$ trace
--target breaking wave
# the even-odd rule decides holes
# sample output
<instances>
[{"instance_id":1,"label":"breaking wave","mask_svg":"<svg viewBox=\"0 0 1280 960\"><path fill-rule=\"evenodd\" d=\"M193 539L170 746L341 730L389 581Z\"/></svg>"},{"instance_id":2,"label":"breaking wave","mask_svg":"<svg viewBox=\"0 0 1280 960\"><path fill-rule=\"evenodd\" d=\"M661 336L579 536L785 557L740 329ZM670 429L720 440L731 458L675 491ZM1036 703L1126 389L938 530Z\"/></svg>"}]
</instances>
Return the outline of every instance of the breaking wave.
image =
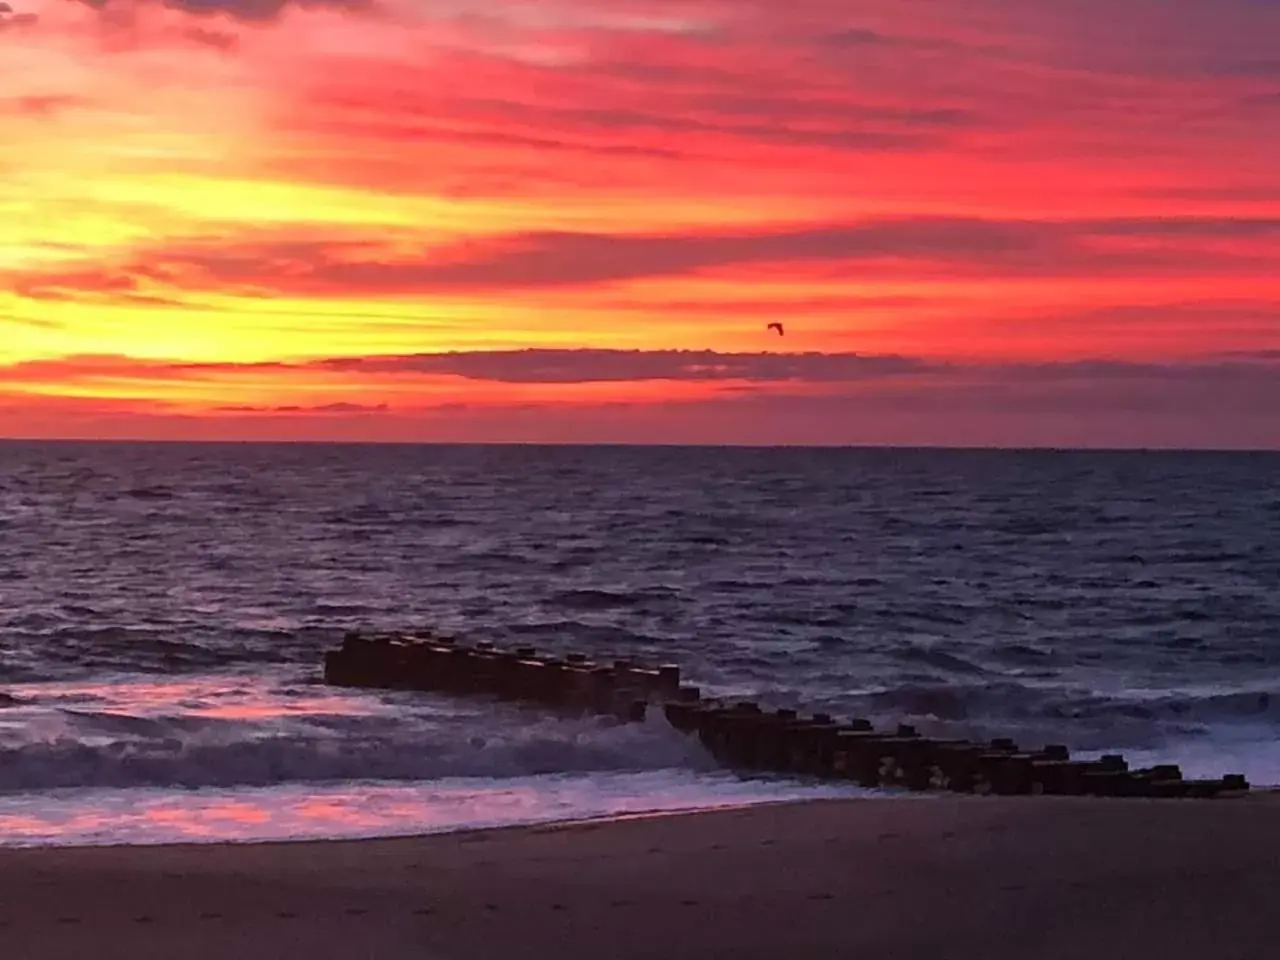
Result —
<instances>
[{"instance_id":1,"label":"breaking wave","mask_svg":"<svg viewBox=\"0 0 1280 960\"><path fill-rule=\"evenodd\" d=\"M542 717L521 723L485 724L464 717L440 723L385 718L317 717L283 730L284 724L252 725L225 720L184 717L151 718L65 711L54 721L45 724L45 737L0 746L0 793L72 788L176 787L181 788L229 787L349 781L430 781L448 778L510 778L556 773L640 772L666 769L711 770L715 767L696 743L660 723L607 726L596 720L568 721Z\"/></svg>"}]
</instances>

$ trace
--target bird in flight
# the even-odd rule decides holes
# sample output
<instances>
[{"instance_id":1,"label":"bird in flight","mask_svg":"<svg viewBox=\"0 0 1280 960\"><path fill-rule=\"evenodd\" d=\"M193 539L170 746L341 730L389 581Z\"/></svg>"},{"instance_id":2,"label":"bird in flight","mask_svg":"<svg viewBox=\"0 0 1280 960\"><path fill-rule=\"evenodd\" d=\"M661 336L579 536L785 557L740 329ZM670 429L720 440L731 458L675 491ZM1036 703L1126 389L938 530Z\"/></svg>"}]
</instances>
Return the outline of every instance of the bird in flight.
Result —
<instances>
[{"instance_id":1,"label":"bird in flight","mask_svg":"<svg viewBox=\"0 0 1280 960\"><path fill-rule=\"evenodd\" d=\"M771 330L776 330L779 336L784 336L784 330L783 325L779 322L772 322L768 324L766 329Z\"/></svg>"}]
</instances>

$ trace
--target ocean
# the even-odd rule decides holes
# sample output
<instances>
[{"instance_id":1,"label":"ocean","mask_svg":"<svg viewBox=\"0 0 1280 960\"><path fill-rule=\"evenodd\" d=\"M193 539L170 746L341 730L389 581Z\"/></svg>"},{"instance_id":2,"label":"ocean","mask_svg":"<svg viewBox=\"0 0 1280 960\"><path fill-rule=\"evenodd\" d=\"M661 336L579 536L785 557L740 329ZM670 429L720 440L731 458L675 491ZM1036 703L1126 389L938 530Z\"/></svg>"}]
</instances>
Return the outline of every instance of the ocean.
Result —
<instances>
[{"instance_id":1,"label":"ocean","mask_svg":"<svg viewBox=\"0 0 1280 960\"><path fill-rule=\"evenodd\" d=\"M320 683L322 656L347 630L424 628L465 639L678 663L705 692L917 726L927 733L1064 743L1083 754L1123 751L1133 762L1179 762L1188 776L1243 772L1256 784L1280 784L1280 455L1216 453L586 447L0 443L0 844L127 843L383 835L853 793L854 788L728 774L658 717L634 727L555 719L524 708L419 694L340 690Z\"/></svg>"}]
</instances>

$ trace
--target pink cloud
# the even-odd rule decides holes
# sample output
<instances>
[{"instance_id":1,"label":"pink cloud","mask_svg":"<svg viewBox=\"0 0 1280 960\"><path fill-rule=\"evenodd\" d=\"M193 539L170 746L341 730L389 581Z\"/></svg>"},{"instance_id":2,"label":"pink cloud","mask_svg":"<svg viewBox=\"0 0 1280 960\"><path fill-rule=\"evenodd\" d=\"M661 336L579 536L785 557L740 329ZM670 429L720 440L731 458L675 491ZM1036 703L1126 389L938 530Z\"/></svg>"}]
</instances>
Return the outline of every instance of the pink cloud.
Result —
<instances>
[{"instance_id":1,"label":"pink cloud","mask_svg":"<svg viewBox=\"0 0 1280 960\"><path fill-rule=\"evenodd\" d=\"M373 240L223 240L142 251L129 261L102 267L10 273L8 282L19 295L38 300L90 297L166 301L165 291L232 291L319 296L375 296L473 291L499 295L528 289L574 287L730 270L749 280L751 270L768 265L789 265L801 277L809 265L836 264L863 277L976 277L1220 276L1263 273L1280 253L1280 218L1111 218L1065 221L1007 220L952 217L912 217L810 225L780 225L746 230L635 234L552 232L517 234L433 245L412 256L383 249Z\"/></svg>"}]
</instances>

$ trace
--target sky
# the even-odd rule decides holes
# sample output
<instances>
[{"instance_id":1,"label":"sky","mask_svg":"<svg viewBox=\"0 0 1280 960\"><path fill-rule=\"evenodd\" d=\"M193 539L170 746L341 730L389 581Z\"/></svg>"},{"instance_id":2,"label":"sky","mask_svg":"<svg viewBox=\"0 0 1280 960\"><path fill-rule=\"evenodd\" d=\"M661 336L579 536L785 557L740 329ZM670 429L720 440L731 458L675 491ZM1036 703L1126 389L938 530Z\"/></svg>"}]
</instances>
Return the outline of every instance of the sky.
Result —
<instances>
[{"instance_id":1,"label":"sky","mask_svg":"<svg viewBox=\"0 0 1280 960\"><path fill-rule=\"evenodd\" d=\"M1269 0L0 0L0 436L97 438L1280 448L1280 1Z\"/></svg>"}]
</instances>

